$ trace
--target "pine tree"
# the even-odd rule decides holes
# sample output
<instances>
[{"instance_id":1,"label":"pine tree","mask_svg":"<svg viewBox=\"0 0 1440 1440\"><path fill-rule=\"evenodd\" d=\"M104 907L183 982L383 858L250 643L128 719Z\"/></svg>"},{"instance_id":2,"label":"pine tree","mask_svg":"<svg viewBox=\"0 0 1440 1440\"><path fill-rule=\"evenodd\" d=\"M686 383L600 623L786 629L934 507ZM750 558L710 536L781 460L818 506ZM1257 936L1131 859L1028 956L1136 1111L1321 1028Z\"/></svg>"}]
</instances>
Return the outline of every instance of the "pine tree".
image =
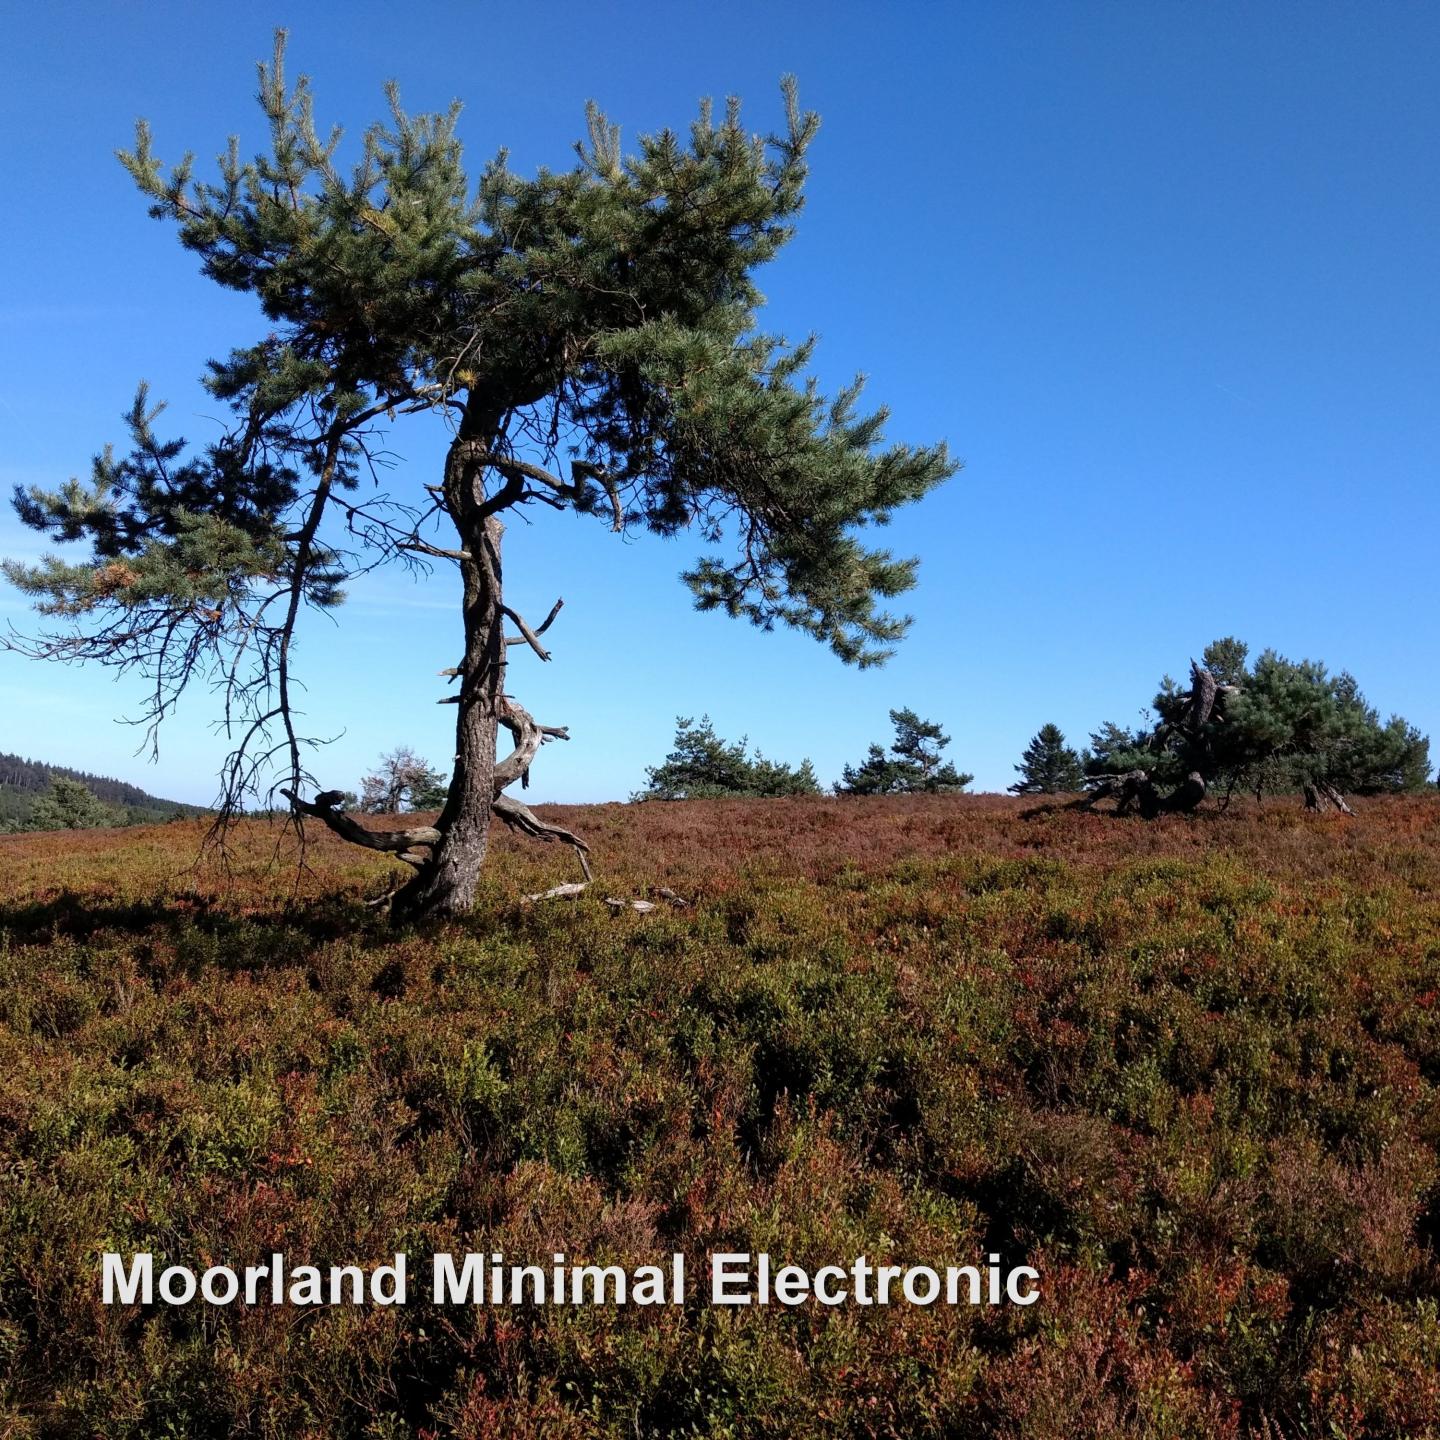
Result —
<instances>
[{"instance_id":1,"label":"pine tree","mask_svg":"<svg viewBox=\"0 0 1440 1440\"><path fill-rule=\"evenodd\" d=\"M123 810L105 804L81 781L54 774L49 792L39 797L31 807L26 828L31 830L84 829L123 825L127 818Z\"/></svg>"},{"instance_id":2,"label":"pine tree","mask_svg":"<svg viewBox=\"0 0 1440 1440\"><path fill-rule=\"evenodd\" d=\"M647 787L633 796L634 800L671 800L747 796L770 798L820 793L811 762L805 758L797 768L769 760L757 752L753 757L748 754L745 738L733 743L722 740L715 732L708 715L698 721L678 716L674 747L661 765L647 768Z\"/></svg>"},{"instance_id":3,"label":"pine tree","mask_svg":"<svg viewBox=\"0 0 1440 1440\"><path fill-rule=\"evenodd\" d=\"M446 778L408 747L402 746L381 757L376 770L363 778L358 807L364 814L391 815L407 811L437 810L444 804L447 787Z\"/></svg>"},{"instance_id":4,"label":"pine tree","mask_svg":"<svg viewBox=\"0 0 1440 1440\"><path fill-rule=\"evenodd\" d=\"M1183 687L1166 675L1153 702L1154 725L1132 733L1111 724L1092 735L1092 754L1085 768L1087 777L1100 791L1110 791L1115 777L1143 776L1142 810L1193 808L1211 789L1220 788L1227 799L1238 789L1250 790L1258 799L1266 793L1302 793L1338 804L1344 794L1400 793L1425 787L1430 773L1429 739L1398 715L1384 722L1348 672L1332 673L1319 661L1292 661L1269 649L1250 664L1248 647L1231 637L1207 646L1203 664L1192 662L1190 685ZM1162 796L1156 786L1174 786L1171 797Z\"/></svg>"},{"instance_id":5,"label":"pine tree","mask_svg":"<svg viewBox=\"0 0 1440 1440\"><path fill-rule=\"evenodd\" d=\"M1084 779L1080 758L1066 743L1064 734L1055 724L1047 723L1034 736L1023 753L1022 762L1014 767L1022 779L1008 788L1015 794L1054 794L1078 792L1083 787Z\"/></svg>"},{"instance_id":6,"label":"pine tree","mask_svg":"<svg viewBox=\"0 0 1440 1440\"><path fill-rule=\"evenodd\" d=\"M880 744L872 744L864 761L858 767L844 766L841 780L834 785L836 794L859 795L878 795L916 793L959 793L974 779L972 774L958 772L950 762L942 762L940 752L951 742L938 724L921 719L914 710L906 708L888 712L896 733L888 754Z\"/></svg>"},{"instance_id":7,"label":"pine tree","mask_svg":"<svg viewBox=\"0 0 1440 1440\"><path fill-rule=\"evenodd\" d=\"M255 296L266 318L255 334L209 367L207 386L233 413L227 431L196 450L158 431L159 411L142 388L127 418L129 450L97 456L89 481L19 495L20 518L57 540L89 543L81 560L6 565L7 575L64 625L30 643L25 653L141 669L156 700L144 718L158 725L193 679L217 681L235 745L223 774L221 819L269 791L274 763L294 812L415 865L414 879L394 897L396 918L458 913L472 905L493 813L527 835L573 844L588 878L587 846L504 792L566 728L540 725L506 691L506 654L519 643L545 661L544 624L532 625L506 603L500 558L505 519L539 505L597 519L610 531L698 532L710 548L685 575L698 608L804 630L856 665L881 661L907 627L883 605L913 586L916 564L864 544L860 535L955 472L945 448L883 443L886 411L861 412L859 380L828 400L806 374L813 348L759 330L756 273L793 235L817 124L785 82L785 126L767 138L746 131L735 101L717 118L706 103L684 137L666 129L622 151L618 130L593 106L573 165L520 176L501 152L472 183L462 164L456 112L407 116L391 88L389 119L366 130L354 168L338 164L339 133L317 130L309 83L286 84L282 34L259 79L271 148L246 162L233 141L213 180L195 180L190 158L166 170L143 122L123 162L152 207L217 284ZM444 657L458 682L454 773L435 826L372 831L316 796L294 707L298 625L307 610L333 611L351 575L391 558L456 566L462 582L459 653ZM424 420L450 428L446 461L423 489L394 500L369 489L376 452L410 446L389 431ZM511 734L516 748L497 760L497 729Z\"/></svg>"}]
</instances>

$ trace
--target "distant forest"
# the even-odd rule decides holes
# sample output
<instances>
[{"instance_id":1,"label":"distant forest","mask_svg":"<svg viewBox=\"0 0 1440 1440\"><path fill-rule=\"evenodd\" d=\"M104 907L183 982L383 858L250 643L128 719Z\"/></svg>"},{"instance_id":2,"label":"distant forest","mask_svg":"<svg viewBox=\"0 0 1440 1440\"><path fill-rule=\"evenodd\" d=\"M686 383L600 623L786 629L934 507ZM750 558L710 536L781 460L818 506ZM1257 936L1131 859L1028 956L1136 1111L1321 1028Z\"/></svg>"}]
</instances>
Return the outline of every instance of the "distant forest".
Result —
<instances>
[{"instance_id":1,"label":"distant forest","mask_svg":"<svg viewBox=\"0 0 1440 1440\"><path fill-rule=\"evenodd\" d=\"M178 816L194 816L205 813L205 808L157 797L134 785L111 778L35 761L14 754L0 753L0 833L13 824L25 827L35 802L50 791L52 777L57 776L80 782L99 800L123 813L124 824L148 824L168 821Z\"/></svg>"}]
</instances>

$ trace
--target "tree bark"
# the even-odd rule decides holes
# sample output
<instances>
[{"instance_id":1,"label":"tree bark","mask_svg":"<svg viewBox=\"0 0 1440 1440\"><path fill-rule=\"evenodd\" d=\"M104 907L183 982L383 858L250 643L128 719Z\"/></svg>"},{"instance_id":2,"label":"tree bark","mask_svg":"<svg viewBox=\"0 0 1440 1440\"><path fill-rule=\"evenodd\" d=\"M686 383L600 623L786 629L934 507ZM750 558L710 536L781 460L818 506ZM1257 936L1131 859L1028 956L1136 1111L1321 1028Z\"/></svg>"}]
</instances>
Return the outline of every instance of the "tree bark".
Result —
<instances>
[{"instance_id":1,"label":"tree bark","mask_svg":"<svg viewBox=\"0 0 1440 1440\"><path fill-rule=\"evenodd\" d=\"M1207 785L1203 776L1198 771L1193 771L1163 800L1163 808L1171 812L1192 813L1206 797Z\"/></svg>"},{"instance_id":2,"label":"tree bark","mask_svg":"<svg viewBox=\"0 0 1440 1440\"><path fill-rule=\"evenodd\" d=\"M1162 795L1146 770L1135 770L1110 778L1076 804L1081 808L1089 809L1100 799L1116 800L1116 815L1126 815L1136 808L1147 821L1167 812L1191 814L1200 804L1207 794L1207 786L1202 774L1193 771L1167 795Z\"/></svg>"},{"instance_id":3,"label":"tree bark","mask_svg":"<svg viewBox=\"0 0 1440 1440\"><path fill-rule=\"evenodd\" d=\"M477 535L468 536L468 558L459 561L463 580L464 654L460 667L454 769L444 809L435 825L441 837L429 860L393 898L392 917L398 922L462 915L471 908L486 855L494 801L496 737L503 697L506 653L501 560L502 523L494 514L475 517ZM468 509L474 498L468 495L459 500Z\"/></svg>"}]
</instances>

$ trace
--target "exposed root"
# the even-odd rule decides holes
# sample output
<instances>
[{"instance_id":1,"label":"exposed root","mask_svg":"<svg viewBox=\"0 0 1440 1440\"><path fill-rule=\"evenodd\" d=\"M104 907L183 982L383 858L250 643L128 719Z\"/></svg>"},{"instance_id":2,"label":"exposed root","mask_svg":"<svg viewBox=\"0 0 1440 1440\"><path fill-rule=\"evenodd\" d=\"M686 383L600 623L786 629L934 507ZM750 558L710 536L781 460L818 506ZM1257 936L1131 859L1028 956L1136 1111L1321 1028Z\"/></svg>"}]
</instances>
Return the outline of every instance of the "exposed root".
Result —
<instances>
[{"instance_id":1,"label":"exposed root","mask_svg":"<svg viewBox=\"0 0 1440 1440\"><path fill-rule=\"evenodd\" d=\"M1111 799L1116 802L1115 815L1126 815L1137 809L1144 819L1151 819L1163 813L1189 813L1195 810L1205 798L1207 787L1203 776L1193 770L1170 794L1162 794L1147 771L1137 769L1105 780L1085 796L1064 808L1090 809L1100 800Z\"/></svg>"}]
</instances>

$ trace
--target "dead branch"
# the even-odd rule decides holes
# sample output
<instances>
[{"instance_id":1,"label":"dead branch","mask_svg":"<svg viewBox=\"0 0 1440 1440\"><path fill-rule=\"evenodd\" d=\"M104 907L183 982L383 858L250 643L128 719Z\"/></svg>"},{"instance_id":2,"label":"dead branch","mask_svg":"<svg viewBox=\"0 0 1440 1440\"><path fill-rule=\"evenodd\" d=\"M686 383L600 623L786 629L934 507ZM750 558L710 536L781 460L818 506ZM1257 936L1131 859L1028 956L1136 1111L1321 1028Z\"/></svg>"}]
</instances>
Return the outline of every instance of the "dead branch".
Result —
<instances>
[{"instance_id":1,"label":"dead branch","mask_svg":"<svg viewBox=\"0 0 1440 1440\"><path fill-rule=\"evenodd\" d=\"M524 897L526 903L535 903L552 899L568 899L577 898L589 890L589 881L585 882L571 882L558 885L544 891L529 895Z\"/></svg>"},{"instance_id":2,"label":"dead branch","mask_svg":"<svg viewBox=\"0 0 1440 1440\"><path fill-rule=\"evenodd\" d=\"M497 793L493 803L493 812L514 829L531 837L543 841L557 840L570 845L574 848L587 884L593 879L588 857L590 848L582 839L562 827L543 821L521 802L508 795Z\"/></svg>"},{"instance_id":3,"label":"dead branch","mask_svg":"<svg viewBox=\"0 0 1440 1440\"><path fill-rule=\"evenodd\" d=\"M564 727L546 727L539 725L511 696L501 696L501 708L497 717L499 723L510 731L515 741L515 748L505 759L497 762L493 772L496 795L505 787L519 779L523 786L528 784L528 772L535 755L546 740L553 738L569 740L568 730Z\"/></svg>"},{"instance_id":4,"label":"dead branch","mask_svg":"<svg viewBox=\"0 0 1440 1440\"><path fill-rule=\"evenodd\" d=\"M438 547L417 539L397 542L396 548L400 550L412 551L435 557L459 561L471 559L470 551Z\"/></svg>"},{"instance_id":5,"label":"dead branch","mask_svg":"<svg viewBox=\"0 0 1440 1440\"><path fill-rule=\"evenodd\" d=\"M1196 732L1207 723L1215 707L1218 687L1213 675L1192 659L1191 664L1192 688L1186 719L1186 727Z\"/></svg>"},{"instance_id":6,"label":"dead branch","mask_svg":"<svg viewBox=\"0 0 1440 1440\"><path fill-rule=\"evenodd\" d=\"M542 892L523 897L526 903L535 903L555 899L578 899L589 891L589 882L573 882L555 886ZM623 899L606 896L599 898L615 913L630 910L640 914L650 913L659 908L656 902L642 899ZM652 892L666 900L673 908L689 908L689 903L668 889L662 887Z\"/></svg>"},{"instance_id":7,"label":"dead branch","mask_svg":"<svg viewBox=\"0 0 1440 1440\"><path fill-rule=\"evenodd\" d=\"M502 613L514 623L521 632L520 636L506 638L506 645L529 644L542 661L549 661L551 654L539 643L539 636L544 634L553 622L564 604L564 599L559 598L547 616L538 628L532 630L520 614L507 606L501 606Z\"/></svg>"},{"instance_id":8,"label":"dead branch","mask_svg":"<svg viewBox=\"0 0 1440 1440\"><path fill-rule=\"evenodd\" d=\"M313 801L305 801L287 787L278 791L301 813L321 820L334 832L352 843L375 850L395 853L396 857L418 866L426 862L412 853L414 847L432 847L438 845L442 837L439 830L430 826L391 830L371 830L338 808L333 791L324 792Z\"/></svg>"}]
</instances>

